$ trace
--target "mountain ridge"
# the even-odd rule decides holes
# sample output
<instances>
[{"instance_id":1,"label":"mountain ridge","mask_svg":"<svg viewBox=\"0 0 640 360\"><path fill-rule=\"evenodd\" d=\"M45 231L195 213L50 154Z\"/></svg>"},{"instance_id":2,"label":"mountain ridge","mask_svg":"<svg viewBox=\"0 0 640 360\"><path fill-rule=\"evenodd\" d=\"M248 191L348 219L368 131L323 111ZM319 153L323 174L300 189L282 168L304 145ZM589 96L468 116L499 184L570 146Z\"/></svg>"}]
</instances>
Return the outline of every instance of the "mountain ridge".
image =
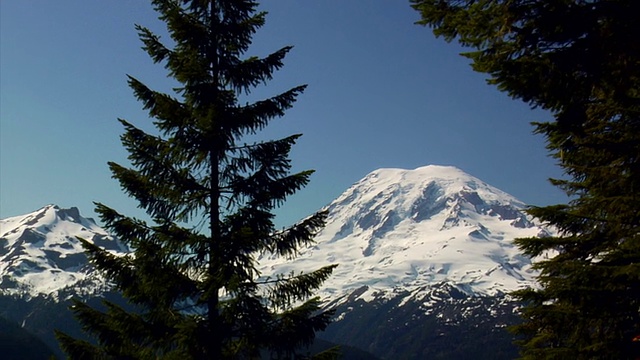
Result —
<instances>
[{"instance_id":1,"label":"mountain ridge","mask_svg":"<svg viewBox=\"0 0 640 360\"><path fill-rule=\"evenodd\" d=\"M468 358L470 354L499 359L512 359L518 354L505 327L519 321L517 314L520 305L506 295L512 290L535 285L536 272L531 268L531 259L519 253L512 240L517 237L553 235L553 230L546 228L524 213L525 205L514 197L456 168L430 165L412 170L398 169L377 169L354 184L325 208L329 212L327 226L317 235L315 245L302 249L296 259L284 259L265 254L258 256L259 270L264 276L311 271L331 263L339 264L333 275L317 293L325 300L326 307L335 309L334 322L319 338L364 349L383 359ZM81 337L82 332L66 309L69 297L79 297L100 307L101 297L125 303L90 266L76 236L82 237L118 254L126 252L125 247L90 219L82 217L78 208L62 209L54 205L48 205L31 213L0 220L0 298L2 314L42 338L54 349L57 345L49 327L61 327Z\"/></svg>"}]
</instances>

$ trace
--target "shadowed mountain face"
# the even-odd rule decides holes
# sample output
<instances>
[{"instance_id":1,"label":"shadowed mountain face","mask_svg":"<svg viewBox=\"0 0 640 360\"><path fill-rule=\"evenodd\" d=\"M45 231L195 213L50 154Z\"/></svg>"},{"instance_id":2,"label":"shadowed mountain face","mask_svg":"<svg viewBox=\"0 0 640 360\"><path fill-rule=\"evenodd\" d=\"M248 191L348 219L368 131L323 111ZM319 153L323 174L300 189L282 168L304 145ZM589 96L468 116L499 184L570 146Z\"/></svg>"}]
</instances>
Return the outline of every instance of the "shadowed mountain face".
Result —
<instances>
[{"instance_id":1,"label":"shadowed mountain face","mask_svg":"<svg viewBox=\"0 0 640 360\"><path fill-rule=\"evenodd\" d=\"M55 353L49 348L38 338L22 328L17 324L0 317L0 353L4 359L39 360L45 360L49 359Z\"/></svg>"}]
</instances>

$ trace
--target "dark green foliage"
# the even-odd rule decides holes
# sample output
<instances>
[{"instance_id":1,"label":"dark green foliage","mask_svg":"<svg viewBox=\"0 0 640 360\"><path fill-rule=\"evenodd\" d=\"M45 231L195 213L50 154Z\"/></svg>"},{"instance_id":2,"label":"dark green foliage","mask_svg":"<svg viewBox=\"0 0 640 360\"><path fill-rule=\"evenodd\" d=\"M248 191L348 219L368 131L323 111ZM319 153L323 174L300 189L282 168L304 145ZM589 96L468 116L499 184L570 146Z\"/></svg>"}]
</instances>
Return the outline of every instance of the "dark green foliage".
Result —
<instances>
[{"instance_id":1,"label":"dark green foliage","mask_svg":"<svg viewBox=\"0 0 640 360\"><path fill-rule=\"evenodd\" d=\"M380 359L363 350L350 346L342 344L338 345L320 338L316 338L313 345L310 348L310 353L319 354L313 358L318 360L323 359L330 359L359 360L378 360Z\"/></svg>"},{"instance_id":2,"label":"dark green foliage","mask_svg":"<svg viewBox=\"0 0 640 360\"><path fill-rule=\"evenodd\" d=\"M530 213L560 230L558 237L521 239L516 242L524 253L533 257L541 256L536 266L542 272L538 278L541 289L516 292L518 297L529 304L523 311L524 323L514 329L525 337L521 344L523 358L584 359L588 358L629 359L640 357L640 348L631 340L640 332L640 154L640 3L636 0L478 0L412 0L413 5L422 15L422 24L432 27L435 34L449 40L457 39L460 43L473 49L464 55L472 59L473 69L490 75L489 82L516 99L550 111L554 117L554 122L535 124L536 131L546 137L549 149L567 175L567 180L551 180L571 197L568 204L529 209Z\"/></svg>"},{"instance_id":3,"label":"dark green foliage","mask_svg":"<svg viewBox=\"0 0 640 360\"><path fill-rule=\"evenodd\" d=\"M245 145L242 139L259 131L290 108L305 86L299 86L274 97L248 104L241 98L256 86L267 82L282 65L283 58L291 48L285 47L264 58L244 57L254 32L264 23L265 13L256 12L257 3L245 0L154 0L154 5L175 44L173 49L167 48L153 32L143 26L136 26L145 49L154 61L164 63L169 75L180 83L174 96L154 91L133 77L129 77L129 86L153 119L159 135L148 134L124 120L120 120L126 130L121 141L129 153L132 168L110 163L110 169L126 193L137 200L152 219L150 223L127 217L100 203L96 209L108 230L135 251L128 256L115 256L86 241L82 240L92 262L140 312L129 312L108 301L104 313L77 301L72 308L84 329L98 341L98 346L59 333L62 347L71 358L85 359L112 358L139 359L220 359L253 358L265 349L281 358L293 358L295 350L311 344L316 331L323 330L329 322L330 312L323 312L313 293L332 272L334 265L306 274L279 275L268 279L257 270L256 256L266 252L283 257L294 257L299 247L311 244L313 236L324 224L326 213L317 213L286 229L277 230L273 223L273 210L308 182L312 171L291 174L288 154L299 136Z\"/></svg>"}]
</instances>

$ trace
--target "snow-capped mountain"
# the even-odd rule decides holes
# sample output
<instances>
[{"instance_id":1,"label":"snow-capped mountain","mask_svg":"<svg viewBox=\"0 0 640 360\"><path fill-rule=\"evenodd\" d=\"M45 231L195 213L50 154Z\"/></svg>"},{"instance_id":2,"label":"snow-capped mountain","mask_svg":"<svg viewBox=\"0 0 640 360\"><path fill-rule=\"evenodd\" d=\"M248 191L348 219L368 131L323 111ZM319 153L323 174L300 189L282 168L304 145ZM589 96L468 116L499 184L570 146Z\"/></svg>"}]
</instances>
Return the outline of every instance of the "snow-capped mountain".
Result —
<instances>
[{"instance_id":1,"label":"snow-capped mountain","mask_svg":"<svg viewBox=\"0 0 640 360\"><path fill-rule=\"evenodd\" d=\"M320 291L328 306L335 310L335 322L318 336L327 340L361 348L383 359L417 359L436 358L459 359L477 358L510 359L517 357L518 352L506 327L519 322L518 309L521 305L505 294L518 288L535 285L531 260L521 254L513 242L515 238L553 235L553 230L545 228L523 212L525 205L517 199L454 167L426 166L414 170L382 169L372 172L349 188L326 208L329 212L327 226L318 234L315 246L302 250L298 258L288 262L265 256L261 259L261 269L264 276L282 273L310 271L331 263L340 264Z\"/></svg>"},{"instance_id":2,"label":"snow-capped mountain","mask_svg":"<svg viewBox=\"0 0 640 360\"><path fill-rule=\"evenodd\" d=\"M302 251L298 258L290 262L266 257L260 260L263 275L313 270L329 263L339 263L338 267L322 289L322 296L328 299L344 298L359 289L357 296L366 300L384 293L390 296L400 291L424 293L430 284L448 283L469 295L497 295L533 284L534 273L531 268L531 260L519 253L512 240L521 237L548 236L549 232L523 213L525 205L512 196L454 167L431 165L412 170L394 169L381 169L374 171L353 185L327 207L329 214L327 225L317 237L315 246Z\"/></svg>"},{"instance_id":3,"label":"snow-capped mountain","mask_svg":"<svg viewBox=\"0 0 640 360\"><path fill-rule=\"evenodd\" d=\"M48 205L29 214L0 220L0 293L5 295L16 294L32 296L52 294L59 290L82 283L93 282L95 286L100 286L101 281L97 280L92 274L82 247L76 237L80 237L111 251L118 253L126 251L124 246L108 234L91 219L82 217L77 208L62 209L54 205ZM93 291L85 286L80 291Z\"/></svg>"}]
</instances>

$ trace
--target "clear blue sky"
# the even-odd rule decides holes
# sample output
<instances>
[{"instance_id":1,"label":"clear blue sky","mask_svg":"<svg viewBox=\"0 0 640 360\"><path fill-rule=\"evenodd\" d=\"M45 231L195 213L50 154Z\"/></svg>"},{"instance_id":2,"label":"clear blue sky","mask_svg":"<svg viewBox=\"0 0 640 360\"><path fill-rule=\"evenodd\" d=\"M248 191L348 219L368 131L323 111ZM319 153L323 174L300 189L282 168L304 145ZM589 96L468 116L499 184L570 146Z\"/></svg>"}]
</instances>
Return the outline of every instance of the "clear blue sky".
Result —
<instances>
[{"instance_id":1,"label":"clear blue sky","mask_svg":"<svg viewBox=\"0 0 640 360\"><path fill-rule=\"evenodd\" d=\"M248 55L264 55L286 45L296 46L273 81L253 94L257 97L267 97L299 84L309 84L308 89L285 118L276 120L261 136L273 138L300 132L304 135L292 153L295 169L316 169L311 185L290 199L279 212L278 224L285 225L318 210L372 170L383 167L412 168L430 164L453 165L531 204L542 205L567 201L561 192L548 184L547 178L562 175L554 160L548 157L543 138L532 134L531 121L547 121L551 116L512 99L485 83L485 76L473 72L458 46L433 37L430 29L413 24L419 17L406 1L372 0L325 0L321 1L271 0L262 2L261 8L268 11L267 24L260 30ZM154 89L166 91L173 85L162 66L153 64L142 50L134 28L136 22L162 34L165 29L147 1L103 0L51 0L1 1L0 10L0 218L26 213L52 202L63 207L77 206L86 216L93 216L92 200L102 202L128 215L140 215L135 202L124 195L106 167L107 160L126 164L126 154L118 141L122 129L116 118L122 118L149 130L149 120L127 86L125 74L133 75Z\"/></svg>"}]
</instances>

